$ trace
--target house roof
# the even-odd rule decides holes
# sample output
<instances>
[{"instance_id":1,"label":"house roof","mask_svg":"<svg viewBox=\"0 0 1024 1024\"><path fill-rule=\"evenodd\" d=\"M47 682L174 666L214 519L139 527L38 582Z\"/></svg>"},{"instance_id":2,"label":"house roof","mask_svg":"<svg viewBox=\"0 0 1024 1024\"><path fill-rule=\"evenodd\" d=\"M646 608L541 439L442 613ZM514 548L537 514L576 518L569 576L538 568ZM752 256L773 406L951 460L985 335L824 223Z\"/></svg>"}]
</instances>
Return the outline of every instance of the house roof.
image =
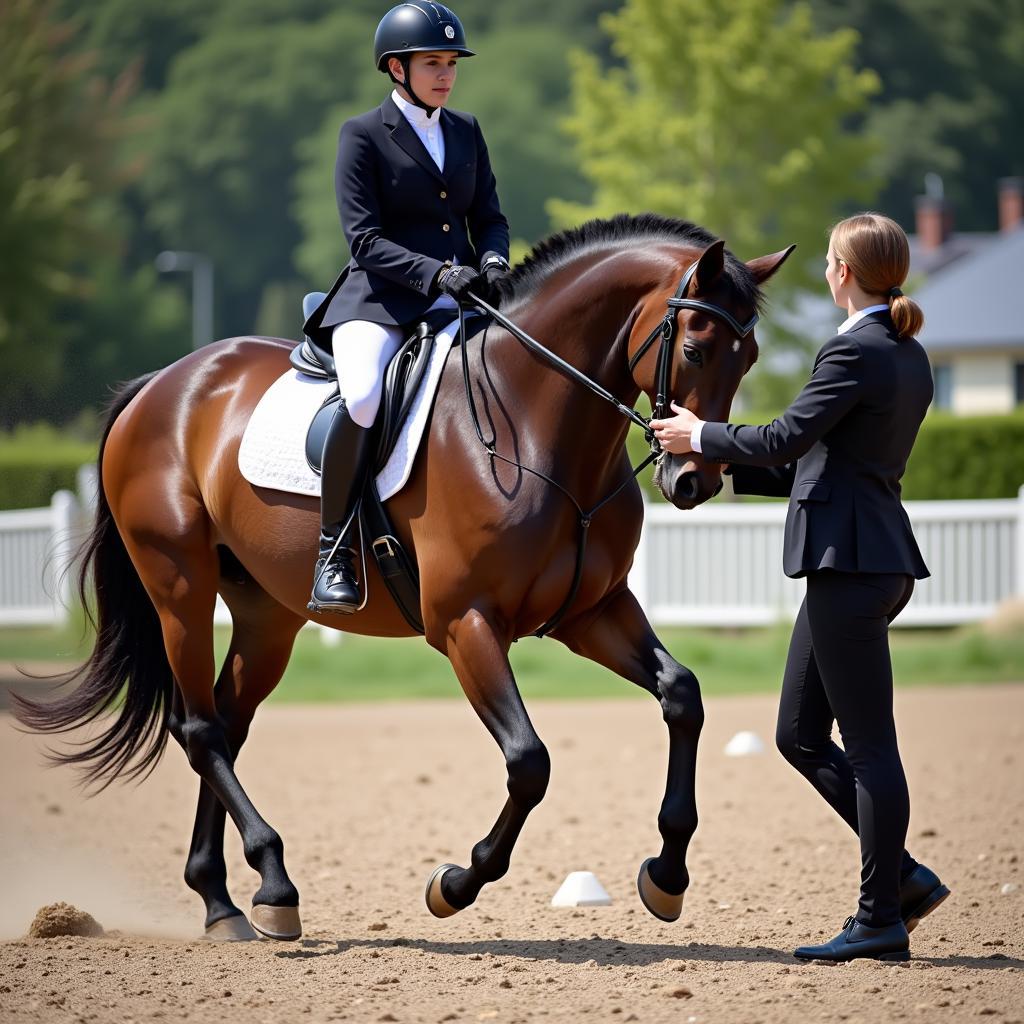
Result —
<instances>
[{"instance_id":1,"label":"house roof","mask_svg":"<svg viewBox=\"0 0 1024 1024\"><path fill-rule=\"evenodd\" d=\"M930 351L961 349L1024 347L1024 320L1021 315L1024 301L1024 227L993 236L991 242L970 255L957 260L932 275L911 295L924 311L925 325L920 335L921 342Z\"/></svg>"},{"instance_id":2,"label":"house roof","mask_svg":"<svg viewBox=\"0 0 1024 1024\"><path fill-rule=\"evenodd\" d=\"M986 232L954 232L939 247L925 247L916 233L908 235L910 250L910 275L915 276L920 275L926 277L941 271L954 262L973 255L986 247L999 237L999 233L995 231Z\"/></svg>"}]
</instances>

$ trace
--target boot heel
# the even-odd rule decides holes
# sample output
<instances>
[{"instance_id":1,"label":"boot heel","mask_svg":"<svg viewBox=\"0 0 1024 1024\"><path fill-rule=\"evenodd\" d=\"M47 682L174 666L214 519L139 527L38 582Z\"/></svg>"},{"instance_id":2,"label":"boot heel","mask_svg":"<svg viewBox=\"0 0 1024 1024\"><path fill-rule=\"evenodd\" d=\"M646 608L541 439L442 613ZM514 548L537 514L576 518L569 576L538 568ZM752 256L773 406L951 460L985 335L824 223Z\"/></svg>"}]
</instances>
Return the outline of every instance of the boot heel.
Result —
<instances>
[{"instance_id":1,"label":"boot heel","mask_svg":"<svg viewBox=\"0 0 1024 1024\"><path fill-rule=\"evenodd\" d=\"M878 957L879 960L891 962L905 962L910 960L910 952L906 950L880 954Z\"/></svg>"}]
</instances>

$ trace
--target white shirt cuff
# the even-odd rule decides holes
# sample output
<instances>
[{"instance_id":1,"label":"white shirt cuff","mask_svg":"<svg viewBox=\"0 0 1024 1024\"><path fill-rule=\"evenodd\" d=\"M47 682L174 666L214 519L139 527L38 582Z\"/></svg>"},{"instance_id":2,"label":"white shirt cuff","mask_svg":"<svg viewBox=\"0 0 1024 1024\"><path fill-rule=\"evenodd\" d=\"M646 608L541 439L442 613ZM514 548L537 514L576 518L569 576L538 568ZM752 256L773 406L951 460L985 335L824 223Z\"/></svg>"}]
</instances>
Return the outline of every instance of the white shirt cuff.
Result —
<instances>
[{"instance_id":1,"label":"white shirt cuff","mask_svg":"<svg viewBox=\"0 0 1024 1024\"><path fill-rule=\"evenodd\" d=\"M705 421L701 420L697 420L693 425L691 429L690 441L692 450L697 453L702 453L701 442L701 434Z\"/></svg>"}]
</instances>

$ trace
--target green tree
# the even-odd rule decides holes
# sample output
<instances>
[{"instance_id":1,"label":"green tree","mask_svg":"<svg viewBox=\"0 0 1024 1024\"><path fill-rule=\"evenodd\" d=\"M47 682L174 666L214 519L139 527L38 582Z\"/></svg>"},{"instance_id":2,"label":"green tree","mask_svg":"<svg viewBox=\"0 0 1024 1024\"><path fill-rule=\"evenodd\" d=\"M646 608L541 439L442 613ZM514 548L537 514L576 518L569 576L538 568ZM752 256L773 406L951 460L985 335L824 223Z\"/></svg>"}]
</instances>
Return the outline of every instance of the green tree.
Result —
<instances>
[{"instance_id":1,"label":"green tree","mask_svg":"<svg viewBox=\"0 0 1024 1024\"><path fill-rule=\"evenodd\" d=\"M861 58L881 76L882 90L863 118L864 127L882 141L874 168L888 183L879 200L880 207L909 227L914 223L913 200L923 189L923 176L930 171L943 176L946 194L954 203L958 230L992 230L996 220L995 182L1003 176L1024 174L1024 133L1020 130L1024 96L1024 0L961 0L953 5L941 0L811 0L818 22L826 31L845 24L862 32Z\"/></svg>"},{"instance_id":2,"label":"green tree","mask_svg":"<svg viewBox=\"0 0 1024 1024\"><path fill-rule=\"evenodd\" d=\"M803 258L783 276L790 286L816 280L825 229L843 202L869 202L877 186L867 169L876 147L869 135L846 128L847 119L862 110L879 85L875 73L852 66L858 35L850 29L824 35L816 33L808 4L770 0L725 0L712 6L701 0L629 0L619 12L601 19L622 65L605 69L592 55L576 51L572 58L572 113L566 123L583 171L595 188L591 203L552 200L548 207L558 227L622 211L650 210L702 223L744 258L794 242L802 245Z\"/></svg>"},{"instance_id":3,"label":"green tree","mask_svg":"<svg viewBox=\"0 0 1024 1024\"><path fill-rule=\"evenodd\" d=\"M221 323L230 333L252 330L264 287L293 278L292 254L300 235L291 211L292 180L297 169L296 145L322 123L325 110L355 87L356 76L338 74L338 53L347 40L366 37L366 20L342 11L315 25L294 21L232 25L212 32L177 56L170 69L167 88L146 103L151 128L134 139L136 148L148 165L140 184L147 224L166 246L208 253L216 265Z\"/></svg>"},{"instance_id":4,"label":"green tree","mask_svg":"<svg viewBox=\"0 0 1024 1024\"><path fill-rule=\"evenodd\" d=\"M96 198L111 190L121 175L113 150L127 86L110 90L92 74L88 59L68 52L68 29L53 19L52 5L34 0L9 0L0 7L0 252L0 361L5 369L0 384L0 422L8 425L34 413L60 383L64 357L73 334L58 314L61 306L87 298L91 287L85 255L90 252L97 259L113 248L113 238L96 207Z\"/></svg>"}]
</instances>

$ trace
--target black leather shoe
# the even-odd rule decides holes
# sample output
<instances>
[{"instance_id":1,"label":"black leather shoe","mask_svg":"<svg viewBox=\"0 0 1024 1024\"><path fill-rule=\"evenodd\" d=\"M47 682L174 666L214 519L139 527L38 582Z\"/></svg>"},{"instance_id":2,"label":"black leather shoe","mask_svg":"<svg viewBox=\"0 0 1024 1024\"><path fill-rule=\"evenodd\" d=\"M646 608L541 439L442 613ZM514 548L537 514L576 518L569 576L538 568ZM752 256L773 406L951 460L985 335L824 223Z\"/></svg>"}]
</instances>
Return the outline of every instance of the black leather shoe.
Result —
<instances>
[{"instance_id":1,"label":"black leather shoe","mask_svg":"<svg viewBox=\"0 0 1024 1024\"><path fill-rule=\"evenodd\" d=\"M901 918L909 934L921 920L933 911L950 895L950 891L940 880L936 874L923 864L919 864L902 882L900 888Z\"/></svg>"},{"instance_id":2,"label":"black leather shoe","mask_svg":"<svg viewBox=\"0 0 1024 1024\"><path fill-rule=\"evenodd\" d=\"M312 594L308 607L310 611L352 614L357 610L362 600L352 561L354 553L343 540L337 544L337 537L321 533L320 555L316 564Z\"/></svg>"},{"instance_id":3,"label":"black leather shoe","mask_svg":"<svg viewBox=\"0 0 1024 1024\"><path fill-rule=\"evenodd\" d=\"M852 916L846 920L842 931L832 940L825 944L799 947L794 952L795 957L806 960L823 960L835 962L845 962L859 958L869 958L888 961L909 961L909 935L902 922L882 928L873 928L859 922Z\"/></svg>"}]
</instances>

